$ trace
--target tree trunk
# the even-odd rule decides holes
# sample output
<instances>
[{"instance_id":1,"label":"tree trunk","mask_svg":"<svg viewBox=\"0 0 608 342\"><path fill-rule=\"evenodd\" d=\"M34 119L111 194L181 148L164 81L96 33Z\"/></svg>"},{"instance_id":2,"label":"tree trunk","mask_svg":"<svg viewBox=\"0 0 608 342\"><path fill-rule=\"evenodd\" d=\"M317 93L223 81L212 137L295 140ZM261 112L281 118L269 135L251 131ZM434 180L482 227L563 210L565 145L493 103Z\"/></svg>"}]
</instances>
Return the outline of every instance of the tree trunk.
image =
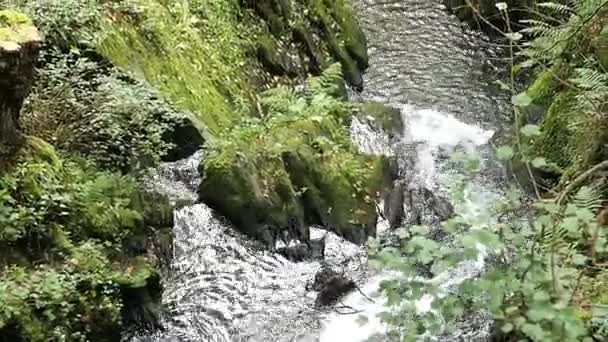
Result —
<instances>
[{"instance_id":1,"label":"tree trunk","mask_svg":"<svg viewBox=\"0 0 608 342\"><path fill-rule=\"evenodd\" d=\"M22 132L19 126L19 114L24 101L30 90L34 77L35 65L41 41L38 31L32 26L22 27L14 28L15 32L15 39L5 38L5 41L0 40L0 146L5 149L12 150L19 146L23 141Z\"/></svg>"}]
</instances>

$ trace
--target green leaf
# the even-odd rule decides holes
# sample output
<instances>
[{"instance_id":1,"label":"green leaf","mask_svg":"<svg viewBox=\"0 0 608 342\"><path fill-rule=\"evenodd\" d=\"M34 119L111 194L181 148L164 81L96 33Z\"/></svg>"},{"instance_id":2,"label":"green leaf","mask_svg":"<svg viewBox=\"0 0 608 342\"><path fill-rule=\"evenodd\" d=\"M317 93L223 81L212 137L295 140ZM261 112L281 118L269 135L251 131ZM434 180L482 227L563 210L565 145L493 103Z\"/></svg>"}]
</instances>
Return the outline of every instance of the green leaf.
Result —
<instances>
[{"instance_id":1,"label":"green leaf","mask_svg":"<svg viewBox=\"0 0 608 342\"><path fill-rule=\"evenodd\" d=\"M505 2L497 2L499 3L495 3L497 4L495 5L498 10L502 11L506 11L508 7L507 3Z\"/></svg>"},{"instance_id":2,"label":"green leaf","mask_svg":"<svg viewBox=\"0 0 608 342\"><path fill-rule=\"evenodd\" d=\"M541 168L547 165L546 159L541 157L536 157L538 158L534 158L531 163L533 167L537 168Z\"/></svg>"},{"instance_id":3,"label":"green leaf","mask_svg":"<svg viewBox=\"0 0 608 342\"><path fill-rule=\"evenodd\" d=\"M523 37L523 35L521 33L517 32L514 32L510 33L505 33L505 37L513 41L518 41L522 39ZM525 106L527 106L526 104Z\"/></svg>"},{"instance_id":4,"label":"green leaf","mask_svg":"<svg viewBox=\"0 0 608 342\"><path fill-rule=\"evenodd\" d=\"M509 323L507 323L503 325L501 329L504 333L508 333L512 331L514 328L513 324Z\"/></svg>"},{"instance_id":5,"label":"green leaf","mask_svg":"<svg viewBox=\"0 0 608 342\"><path fill-rule=\"evenodd\" d=\"M527 124L520 129L520 131L524 136L531 137L540 135L540 127L536 125L528 124Z\"/></svg>"},{"instance_id":6,"label":"green leaf","mask_svg":"<svg viewBox=\"0 0 608 342\"><path fill-rule=\"evenodd\" d=\"M513 105L520 107L525 107L529 106L532 102L532 98L529 96L524 92L517 95L514 95L511 100Z\"/></svg>"},{"instance_id":7,"label":"green leaf","mask_svg":"<svg viewBox=\"0 0 608 342\"><path fill-rule=\"evenodd\" d=\"M500 146L496 151L497 158L501 160L511 160L514 156L514 151L512 147L508 146Z\"/></svg>"}]
</instances>

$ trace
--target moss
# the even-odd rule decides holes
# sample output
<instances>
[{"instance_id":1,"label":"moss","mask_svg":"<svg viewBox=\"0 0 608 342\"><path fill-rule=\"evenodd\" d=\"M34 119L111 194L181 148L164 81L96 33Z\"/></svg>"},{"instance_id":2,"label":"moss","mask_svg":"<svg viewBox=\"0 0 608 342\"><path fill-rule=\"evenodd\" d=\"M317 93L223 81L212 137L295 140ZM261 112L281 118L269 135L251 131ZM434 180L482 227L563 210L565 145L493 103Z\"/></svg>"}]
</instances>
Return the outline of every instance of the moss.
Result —
<instances>
[{"instance_id":1,"label":"moss","mask_svg":"<svg viewBox=\"0 0 608 342\"><path fill-rule=\"evenodd\" d=\"M561 92L553 101L550 106L542 126L542 134L534 144L540 155L544 157L549 161L557 164L560 168L565 169L573 163L575 158L575 148L573 140L574 133L569 125L572 119L572 106L575 100L576 95L575 91Z\"/></svg>"},{"instance_id":2,"label":"moss","mask_svg":"<svg viewBox=\"0 0 608 342\"><path fill-rule=\"evenodd\" d=\"M324 0L325 6L331 9L331 15L340 28L340 35L344 43L344 46L349 54L357 63L359 69L364 70L368 68L369 64L369 59L367 49L367 41L364 33L358 22L347 0Z\"/></svg>"},{"instance_id":3,"label":"moss","mask_svg":"<svg viewBox=\"0 0 608 342\"><path fill-rule=\"evenodd\" d=\"M319 27L324 40L330 53L342 66L342 70L345 79L349 84L358 89L363 88L362 66L367 66L367 50L365 41L361 39L362 33L357 33L360 29L348 8L345 2L341 1L337 3L323 0L315 0L311 2L311 10L315 18L314 20ZM356 54L351 55L346 46L350 46ZM365 56L357 53L362 53L365 52ZM337 24L335 18L339 19Z\"/></svg>"},{"instance_id":4,"label":"moss","mask_svg":"<svg viewBox=\"0 0 608 342\"><path fill-rule=\"evenodd\" d=\"M595 337L599 340L605 340L606 331L600 328L604 321L604 317L594 317L593 312L594 306L605 307L608 303L608 272L604 271L600 271L598 274L589 274L582 277L579 283L578 291L576 293L575 301L578 307L577 314L578 318L584 321L588 328L597 335Z\"/></svg>"},{"instance_id":5,"label":"moss","mask_svg":"<svg viewBox=\"0 0 608 342\"><path fill-rule=\"evenodd\" d=\"M3 10L4 11L0 11L0 42L11 42L20 43L34 41L40 41L39 33L33 25L31 19L26 15L19 12Z\"/></svg>"},{"instance_id":6,"label":"moss","mask_svg":"<svg viewBox=\"0 0 608 342\"><path fill-rule=\"evenodd\" d=\"M605 71L608 70L608 24L605 24L597 38L596 38L594 46L595 46L595 55L601 66Z\"/></svg>"},{"instance_id":7,"label":"moss","mask_svg":"<svg viewBox=\"0 0 608 342\"><path fill-rule=\"evenodd\" d=\"M267 71L274 75L281 76L287 75L292 77L297 76L297 70L290 62L287 56L279 51L276 43L271 37L265 36L260 36L257 41L257 58Z\"/></svg>"},{"instance_id":8,"label":"moss","mask_svg":"<svg viewBox=\"0 0 608 342\"><path fill-rule=\"evenodd\" d=\"M534 104L545 106L550 105L554 97L561 88L560 81L555 77L563 77L562 72L564 69L561 65L557 64L548 69L540 71L536 76L533 83L529 87L526 92L533 101Z\"/></svg>"},{"instance_id":9,"label":"moss","mask_svg":"<svg viewBox=\"0 0 608 342\"><path fill-rule=\"evenodd\" d=\"M0 10L0 28L5 27L11 27L19 25L32 25L32 21L26 14L19 12L8 10Z\"/></svg>"},{"instance_id":10,"label":"moss","mask_svg":"<svg viewBox=\"0 0 608 342\"><path fill-rule=\"evenodd\" d=\"M55 168L59 168L62 164L60 159L56 152L54 147L50 144L39 138L31 136L27 136L24 146L21 152L23 158L36 160L40 162L48 163L50 165Z\"/></svg>"},{"instance_id":11,"label":"moss","mask_svg":"<svg viewBox=\"0 0 608 342\"><path fill-rule=\"evenodd\" d=\"M141 13L136 18L124 17L119 20L109 21L98 47L99 51L116 65L129 69L143 77L180 108L195 113L205 126L207 134L215 135L234 126L243 114L240 110L241 103L249 106L252 90L248 82L253 64L245 52L249 42L241 31L242 25L237 4L221 1L198 8L180 9L184 12L179 15L172 13L159 1L137 1ZM205 17L204 25L195 25L196 20L189 20L197 17ZM183 22L175 22L175 17L189 18Z\"/></svg>"},{"instance_id":12,"label":"moss","mask_svg":"<svg viewBox=\"0 0 608 342\"><path fill-rule=\"evenodd\" d=\"M359 105L358 117L363 121L368 123L377 130L386 132L393 137L402 133L404 126L400 110L386 105L379 102L370 102L366 102Z\"/></svg>"}]
</instances>

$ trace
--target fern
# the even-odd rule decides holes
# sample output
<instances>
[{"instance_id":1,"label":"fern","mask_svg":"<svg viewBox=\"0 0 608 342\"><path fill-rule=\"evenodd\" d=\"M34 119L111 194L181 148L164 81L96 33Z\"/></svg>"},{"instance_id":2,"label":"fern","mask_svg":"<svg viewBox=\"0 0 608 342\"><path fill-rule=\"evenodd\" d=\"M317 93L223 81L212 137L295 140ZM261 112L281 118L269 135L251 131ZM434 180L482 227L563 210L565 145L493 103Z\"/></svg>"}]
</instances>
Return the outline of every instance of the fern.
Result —
<instances>
[{"instance_id":1,"label":"fern","mask_svg":"<svg viewBox=\"0 0 608 342\"><path fill-rule=\"evenodd\" d=\"M551 12L557 14L565 15L566 14L571 14L573 13L573 9L567 5L553 2L543 2L536 5L540 8L548 9Z\"/></svg>"},{"instance_id":2,"label":"fern","mask_svg":"<svg viewBox=\"0 0 608 342\"><path fill-rule=\"evenodd\" d=\"M602 206L603 200L603 194L601 190L605 184L604 180L589 186L581 187L579 190L571 199L568 206L560 219L560 224L555 226L550 230L546 230L541 237L542 244L541 248L546 253L552 252L560 254L563 257L569 258L579 250L584 247L584 241L591 235L587 229L595 223L595 216Z\"/></svg>"},{"instance_id":3,"label":"fern","mask_svg":"<svg viewBox=\"0 0 608 342\"><path fill-rule=\"evenodd\" d=\"M340 63L335 63L326 68L320 76L310 78L307 83L306 87L305 96L311 101L316 95L325 94L330 96L339 97L344 94L345 90L344 81Z\"/></svg>"}]
</instances>

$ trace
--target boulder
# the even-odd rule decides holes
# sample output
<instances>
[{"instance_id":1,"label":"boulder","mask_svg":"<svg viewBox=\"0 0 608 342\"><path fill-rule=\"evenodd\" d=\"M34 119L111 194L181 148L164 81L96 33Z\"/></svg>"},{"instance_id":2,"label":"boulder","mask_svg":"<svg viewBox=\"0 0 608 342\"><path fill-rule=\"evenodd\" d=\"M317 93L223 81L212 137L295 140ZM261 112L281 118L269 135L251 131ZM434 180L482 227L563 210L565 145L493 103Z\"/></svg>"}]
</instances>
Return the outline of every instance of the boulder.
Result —
<instances>
[{"instance_id":1,"label":"boulder","mask_svg":"<svg viewBox=\"0 0 608 342\"><path fill-rule=\"evenodd\" d=\"M281 254L286 258L292 261L297 262L307 260L323 260L325 251L326 238L324 235L322 238L316 239L311 239L307 242L303 242L291 243L283 247L277 248L277 253Z\"/></svg>"},{"instance_id":2,"label":"boulder","mask_svg":"<svg viewBox=\"0 0 608 342\"><path fill-rule=\"evenodd\" d=\"M403 120L399 109L387 105L380 102L369 101L359 104L357 115L360 120L369 124L374 130L387 133L390 138L392 138L403 134L404 126Z\"/></svg>"},{"instance_id":3,"label":"boulder","mask_svg":"<svg viewBox=\"0 0 608 342\"><path fill-rule=\"evenodd\" d=\"M12 11L0 11L0 153L6 148L9 152L23 143L23 136L19 124L19 116L22 105L31 88L34 78L35 66L42 40L41 36L28 17L23 14Z\"/></svg>"},{"instance_id":4,"label":"boulder","mask_svg":"<svg viewBox=\"0 0 608 342\"><path fill-rule=\"evenodd\" d=\"M341 297L357 288L357 286L355 282L344 275L339 273L325 264L315 275L313 283L307 288L318 292L315 302L315 306L320 307L331 305L338 301Z\"/></svg>"}]
</instances>

